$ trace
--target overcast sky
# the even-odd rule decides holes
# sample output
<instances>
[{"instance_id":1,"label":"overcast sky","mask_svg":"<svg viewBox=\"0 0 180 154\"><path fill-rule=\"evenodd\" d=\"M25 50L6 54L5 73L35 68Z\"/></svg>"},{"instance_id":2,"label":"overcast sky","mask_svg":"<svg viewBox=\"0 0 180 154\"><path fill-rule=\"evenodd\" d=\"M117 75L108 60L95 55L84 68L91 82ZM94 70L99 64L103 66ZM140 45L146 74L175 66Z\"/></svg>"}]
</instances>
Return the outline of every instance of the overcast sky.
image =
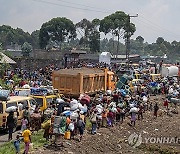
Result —
<instances>
[{"instance_id":1,"label":"overcast sky","mask_svg":"<svg viewBox=\"0 0 180 154\"><path fill-rule=\"evenodd\" d=\"M180 9L180 0L0 0L0 25L4 24L12 26L14 28L19 27L26 31L31 32L40 28L43 23L55 17L66 17L70 19L75 23L79 21L84 18L91 20L95 18L101 19L110 14L118 10L123 11L131 15L140 15L136 18L132 19L132 22L135 23L137 29L133 38L135 38L140 35L144 37L146 41L150 43L155 42L158 36L162 36L165 40L170 41L176 40L180 42Z\"/></svg>"}]
</instances>

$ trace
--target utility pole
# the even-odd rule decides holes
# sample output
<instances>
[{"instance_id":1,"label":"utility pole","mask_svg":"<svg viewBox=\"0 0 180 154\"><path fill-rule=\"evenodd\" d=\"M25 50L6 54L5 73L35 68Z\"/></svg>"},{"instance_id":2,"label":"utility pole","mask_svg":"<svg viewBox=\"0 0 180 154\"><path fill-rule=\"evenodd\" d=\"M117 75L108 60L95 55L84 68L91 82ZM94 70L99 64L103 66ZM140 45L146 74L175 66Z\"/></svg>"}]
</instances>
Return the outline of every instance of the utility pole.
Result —
<instances>
[{"instance_id":1,"label":"utility pole","mask_svg":"<svg viewBox=\"0 0 180 154\"><path fill-rule=\"evenodd\" d=\"M126 38L126 59L128 63L128 70L129 68L129 63L130 61L129 57L130 51L130 19L133 17L138 17L138 13L136 16L132 16L128 15L127 19L128 17L127 21L127 25Z\"/></svg>"}]
</instances>

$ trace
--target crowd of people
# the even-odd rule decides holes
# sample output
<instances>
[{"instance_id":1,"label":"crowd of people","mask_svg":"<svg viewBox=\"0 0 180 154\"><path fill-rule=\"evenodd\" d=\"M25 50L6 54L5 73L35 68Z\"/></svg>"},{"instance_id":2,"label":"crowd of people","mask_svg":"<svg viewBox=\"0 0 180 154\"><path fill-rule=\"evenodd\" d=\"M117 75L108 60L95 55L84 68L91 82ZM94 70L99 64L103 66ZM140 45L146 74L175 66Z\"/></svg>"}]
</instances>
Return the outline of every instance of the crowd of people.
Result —
<instances>
[{"instance_id":1,"label":"crowd of people","mask_svg":"<svg viewBox=\"0 0 180 154\"><path fill-rule=\"evenodd\" d=\"M91 122L91 129L90 131L92 135L96 134L99 128L104 127L114 127L115 125L119 125L123 123L125 119L129 120L128 125L135 128L137 120L143 120L145 111L150 111L155 119L160 115L165 114L172 116L173 113L177 114L176 106L178 102L177 101L180 98L179 93L180 90L178 85L175 80L171 79L164 80L158 80L158 83L164 85L156 94L157 96L154 100L151 99L152 95L147 85L145 89L138 89L137 93L127 92L125 93L118 89L114 91L108 90L106 93L100 92L90 98L90 100L82 101L82 96L78 100L72 99L74 98L61 100L55 105L53 104L46 110L50 110L50 117L48 122L44 123L44 127L45 131L44 136L47 140L51 140L53 135L56 135L56 139L58 138L57 136L64 136L65 132L70 132L70 138L73 139L77 136L78 140L81 141L83 137L84 130L89 128L86 126ZM163 101L160 103L157 97L163 94ZM176 99L176 101L170 101L172 98ZM171 103L172 108L169 107ZM83 97L89 97L84 95ZM163 89L166 88L166 90Z\"/></svg>"},{"instance_id":2,"label":"crowd of people","mask_svg":"<svg viewBox=\"0 0 180 154\"><path fill-rule=\"evenodd\" d=\"M33 131L38 131L42 128L44 129L44 133L43 137L55 144L57 144L59 140L66 135L66 138L71 139L77 138L80 142L83 139L84 131L91 129L90 132L94 136L101 127L113 127L122 124L125 120L129 120L127 124L131 127L135 127L137 120L143 120L145 111L151 111L154 118L158 118L158 112L162 114L162 110L160 104L157 99L151 100L152 95L163 95L164 99L163 103L164 111L167 115L171 115L171 113L178 113L176 112L171 112L171 109L169 108L169 104L173 104L173 111L175 111L180 95L179 96L180 88L178 82L175 78L159 78L155 81L151 81L153 80L147 74L143 77L144 83L135 83L133 86L133 90L125 88L127 86L122 86L121 89L116 89L113 91L108 90L105 92L98 92L96 95L88 96L85 94L81 97L76 99L72 98L62 98L58 100L51 102L47 109L42 114L40 111L38 105L31 116L27 107L23 113L24 117L22 120L22 125L21 130L22 134L17 136L14 145L18 154L19 150L20 139L21 135L24 138L25 148L25 152L23 153L28 153L31 140L31 136ZM39 87L47 82L51 83L51 75L52 71L58 69L54 65L50 65L44 69L39 69L30 73L26 71L18 69L11 71L6 72L6 78L7 84L12 84L14 90L15 86L12 80L14 75L15 75L22 79L17 86L22 88L25 84L29 84L30 87ZM8 115L7 122L7 126L9 130L9 140L12 140L13 127L14 121L14 114L13 112ZM85 101L82 101L82 97L88 97ZM107 67L106 65L96 65L98 66ZM117 68L114 66L109 69ZM126 117L130 117L130 119ZM89 124L91 125L89 128Z\"/></svg>"}]
</instances>

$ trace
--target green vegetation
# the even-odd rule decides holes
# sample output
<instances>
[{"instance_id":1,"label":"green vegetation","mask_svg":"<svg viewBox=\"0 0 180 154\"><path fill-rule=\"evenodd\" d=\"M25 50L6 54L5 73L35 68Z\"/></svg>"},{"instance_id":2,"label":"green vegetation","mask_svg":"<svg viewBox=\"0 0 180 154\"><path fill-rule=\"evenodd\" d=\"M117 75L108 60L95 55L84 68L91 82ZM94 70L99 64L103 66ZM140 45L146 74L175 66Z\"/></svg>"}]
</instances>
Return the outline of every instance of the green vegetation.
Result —
<instances>
[{"instance_id":1,"label":"green vegetation","mask_svg":"<svg viewBox=\"0 0 180 154\"><path fill-rule=\"evenodd\" d=\"M22 55L25 57L29 57L31 52L32 52L32 46L27 42L25 42L22 46Z\"/></svg>"},{"instance_id":2,"label":"green vegetation","mask_svg":"<svg viewBox=\"0 0 180 154\"><path fill-rule=\"evenodd\" d=\"M167 154L175 154L179 153L179 152L175 150L168 148L170 149L164 148L159 147L161 146L155 145L149 145L142 143L144 144L142 144L138 147L137 148L142 150L146 152L154 153Z\"/></svg>"},{"instance_id":3,"label":"green vegetation","mask_svg":"<svg viewBox=\"0 0 180 154\"><path fill-rule=\"evenodd\" d=\"M46 141L43 137L43 131L39 131L39 132L32 135L33 150L34 150L39 147L42 147L46 142ZM15 149L13 144L13 140L12 142L9 142L4 144L0 146L0 154L13 154L15 153ZM20 147L21 151L25 150L24 149L24 144L22 140Z\"/></svg>"},{"instance_id":4,"label":"green vegetation","mask_svg":"<svg viewBox=\"0 0 180 154\"><path fill-rule=\"evenodd\" d=\"M54 18L47 22L43 24L40 30L39 37L39 41L41 49L42 48L46 48L49 43L50 43L54 46L59 47L57 48L61 49L61 43L63 43L65 41L69 41L71 39L76 37L76 30L74 25L72 21L68 19L63 17L64 18L56 17L58 18Z\"/></svg>"},{"instance_id":5,"label":"green vegetation","mask_svg":"<svg viewBox=\"0 0 180 154\"><path fill-rule=\"evenodd\" d=\"M18 28L15 29L7 25L0 26L0 48L5 49L9 46L16 47L19 45L23 50L23 55L28 56L32 49L38 49L40 48L48 50L53 49L61 49L62 51L66 51L75 48L78 50L85 50L91 53L107 51L108 52L119 54L125 54L126 49L125 42L127 35L132 36L136 30L135 24L131 23L129 27L128 23L128 15L124 12L118 11L107 16L102 19L95 19L91 21L84 19L75 24L71 20L64 17L60 17L54 18L47 22L43 23L40 30L36 30L30 34L28 32L24 32L22 29ZM152 55L155 56L162 56L167 55L169 62L176 62L180 61L180 56L179 58L180 50L180 42L176 41L168 42L164 38L160 37L157 38L154 43L145 42L145 39L141 36L139 36L135 39L131 39L130 44L130 54L138 54L144 56ZM108 33L111 38L105 38Z\"/></svg>"}]
</instances>

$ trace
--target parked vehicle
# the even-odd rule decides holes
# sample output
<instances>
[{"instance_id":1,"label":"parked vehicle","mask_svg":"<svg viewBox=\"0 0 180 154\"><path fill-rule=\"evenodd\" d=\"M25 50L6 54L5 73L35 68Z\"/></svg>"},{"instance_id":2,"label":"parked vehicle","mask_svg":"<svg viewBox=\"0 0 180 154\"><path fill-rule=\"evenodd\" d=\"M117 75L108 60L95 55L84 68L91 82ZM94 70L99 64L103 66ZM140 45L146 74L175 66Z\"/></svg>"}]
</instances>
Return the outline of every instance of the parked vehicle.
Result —
<instances>
[{"instance_id":1,"label":"parked vehicle","mask_svg":"<svg viewBox=\"0 0 180 154\"><path fill-rule=\"evenodd\" d=\"M59 90L59 93L61 93L65 95L70 95L79 96L79 95L84 93L91 94L96 92L99 91L113 90L115 87L115 80L116 80L113 72L106 70L108 69L101 70L103 69L91 68L81 68L77 69L62 69L58 71L54 71L52 75L52 79L53 87Z\"/></svg>"},{"instance_id":2,"label":"parked vehicle","mask_svg":"<svg viewBox=\"0 0 180 154\"><path fill-rule=\"evenodd\" d=\"M6 124L8 113L6 112L7 108L12 107L12 106L16 107L19 114L19 116L17 116L17 112L16 111L14 115L17 121L15 125L15 128L19 126L21 126L21 121L23 117L23 113L26 107L28 106L30 111L30 112L34 109L32 108L35 104L36 106L36 102L32 97L18 96L10 96L8 100L6 101L0 101L0 129L6 129ZM21 108L20 106L21 103Z\"/></svg>"},{"instance_id":3,"label":"parked vehicle","mask_svg":"<svg viewBox=\"0 0 180 154\"><path fill-rule=\"evenodd\" d=\"M179 70L180 69L176 66L172 66L168 67L164 66L162 68L161 75L164 77L169 77L178 76Z\"/></svg>"},{"instance_id":4,"label":"parked vehicle","mask_svg":"<svg viewBox=\"0 0 180 154\"><path fill-rule=\"evenodd\" d=\"M47 110L47 108L50 104L50 102L51 104L54 100L55 102L58 97L57 95L46 95L48 96L44 95L33 95L32 97L36 100L37 104L40 108L41 111L44 111L46 108Z\"/></svg>"}]
</instances>

